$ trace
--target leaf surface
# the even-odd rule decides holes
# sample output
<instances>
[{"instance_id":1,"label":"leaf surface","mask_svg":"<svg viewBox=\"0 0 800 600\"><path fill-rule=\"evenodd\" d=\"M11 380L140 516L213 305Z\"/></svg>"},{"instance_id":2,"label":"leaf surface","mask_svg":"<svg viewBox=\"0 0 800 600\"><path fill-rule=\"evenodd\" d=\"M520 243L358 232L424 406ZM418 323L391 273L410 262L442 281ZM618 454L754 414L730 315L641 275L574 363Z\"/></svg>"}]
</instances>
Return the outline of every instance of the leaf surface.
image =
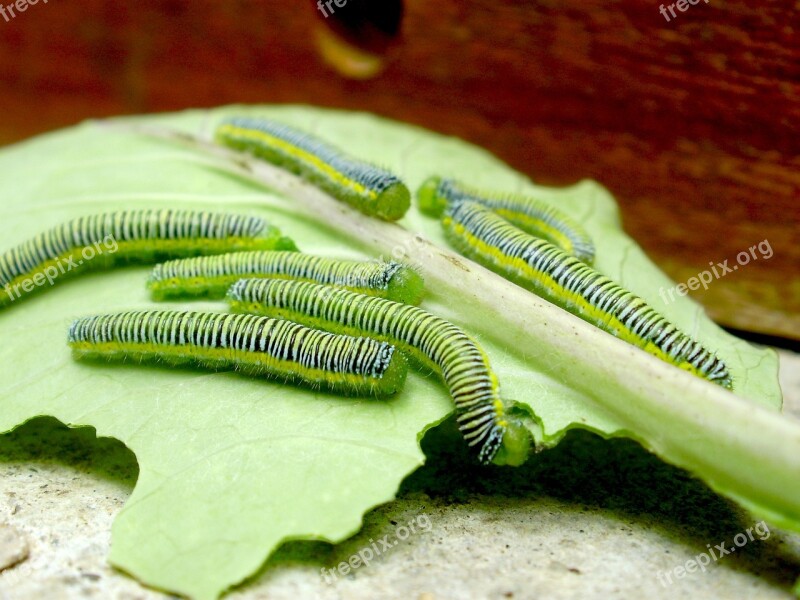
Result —
<instances>
[{"instance_id":1,"label":"leaf surface","mask_svg":"<svg viewBox=\"0 0 800 600\"><path fill-rule=\"evenodd\" d=\"M207 138L221 115L245 112L281 119L399 173L413 190L431 173L457 177L480 187L536 194L582 221L597 243L597 268L640 295L687 332L718 352L733 372L737 396L661 363L448 251L438 224L412 210L399 226L361 216L287 177L215 156L195 144L178 144L92 121L0 151L0 235L7 248L63 221L87 213L127 208L173 207L240 211L267 216L305 251L341 257L402 257L419 267L429 285L424 307L459 324L482 341L499 375L504 396L531 409L531 428L541 447L554 444L572 427L635 438L671 462L688 468L750 509L795 529L800 521L800 430L778 416L777 356L728 335L704 317L699 307L685 298L665 306L658 291L673 285L621 230L615 202L603 188L590 180L562 190L538 187L485 152L460 141L367 115L298 107L229 108L123 120L125 124L156 126ZM143 286L149 269L136 267L81 276L0 312L0 380L5 382L0 400L0 431L8 430L37 415L51 415L72 426L93 426L99 436L117 437L135 453L141 469L136 489L115 523L111 561L147 584L201 598L212 598L253 573L283 540L294 539L342 540L358 530L363 512L392 498L401 480L424 461L418 443L425 430L449 416L453 406L437 380L412 373L402 394L388 401L340 397L232 374L128 365L78 364L65 344L68 325L77 316L120 310L154 308ZM735 469L757 470L767 485L755 486ZM224 309L224 304L175 304L171 307ZM744 429L747 421L758 427L759 435Z\"/></svg>"}]
</instances>

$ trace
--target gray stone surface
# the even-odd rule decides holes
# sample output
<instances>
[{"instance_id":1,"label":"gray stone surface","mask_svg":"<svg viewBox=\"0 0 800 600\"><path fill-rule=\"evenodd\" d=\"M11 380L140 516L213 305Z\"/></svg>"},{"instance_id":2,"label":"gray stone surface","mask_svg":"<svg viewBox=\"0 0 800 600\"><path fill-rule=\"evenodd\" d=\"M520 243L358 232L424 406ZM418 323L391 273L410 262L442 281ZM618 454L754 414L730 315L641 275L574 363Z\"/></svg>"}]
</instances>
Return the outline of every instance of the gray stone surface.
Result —
<instances>
[{"instance_id":1,"label":"gray stone surface","mask_svg":"<svg viewBox=\"0 0 800 600\"><path fill-rule=\"evenodd\" d=\"M27 558L29 551L28 543L24 535L14 528L8 525L0 524L0 571L14 566Z\"/></svg>"},{"instance_id":2,"label":"gray stone surface","mask_svg":"<svg viewBox=\"0 0 800 600\"><path fill-rule=\"evenodd\" d=\"M424 440L430 463L404 482L397 501L369 512L362 532L342 544L295 542L284 545L252 580L228 596L237 599L349 599L416 598L420 600L475 598L757 598L789 598L793 580L800 572L800 537L775 530L753 530L753 519L682 471L665 464L629 440L606 441L585 432L572 432L558 448L540 455L520 469L497 470L470 466L452 425L444 425ZM82 598L155 599L169 596L143 587L107 565L111 523L132 490L137 474L135 457L117 441L95 438L92 429L68 430L51 419L36 419L0 440L0 564L5 555L4 533L27 548L27 558L0 571L0 599ZM667 581L665 574L724 541L728 549L750 527L754 539L700 571ZM781 352L781 374L788 412L800 417L800 356ZM344 576L321 573L370 548L378 557Z\"/></svg>"}]
</instances>

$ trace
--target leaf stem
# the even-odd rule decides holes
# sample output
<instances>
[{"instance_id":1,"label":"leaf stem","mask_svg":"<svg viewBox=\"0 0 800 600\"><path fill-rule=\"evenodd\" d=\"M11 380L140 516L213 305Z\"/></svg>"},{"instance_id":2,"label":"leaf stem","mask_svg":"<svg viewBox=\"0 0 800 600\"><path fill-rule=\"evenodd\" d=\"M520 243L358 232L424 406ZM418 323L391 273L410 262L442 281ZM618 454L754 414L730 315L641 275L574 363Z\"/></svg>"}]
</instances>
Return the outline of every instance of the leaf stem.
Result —
<instances>
[{"instance_id":1,"label":"leaf stem","mask_svg":"<svg viewBox=\"0 0 800 600\"><path fill-rule=\"evenodd\" d=\"M287 172L246 155L181 132L147 126L113 123L109 127L185 145L219 160L219 168L262 185L292 200L296 211L347 236L374 251L387 254L401 248L407 260L417 265L436 297L458 298L458 313L488 336L502 337L503 343L529 356L556 380L564 381L615 417L625 428L617 434L633 438L668 462L687 469L707 482L712 488L780 527L800 531L800 422L762 407L713 384L678 369L598 329L461 256L438 246L397 224L384 222L361 214Z\"/></svg>"}]
</instances>

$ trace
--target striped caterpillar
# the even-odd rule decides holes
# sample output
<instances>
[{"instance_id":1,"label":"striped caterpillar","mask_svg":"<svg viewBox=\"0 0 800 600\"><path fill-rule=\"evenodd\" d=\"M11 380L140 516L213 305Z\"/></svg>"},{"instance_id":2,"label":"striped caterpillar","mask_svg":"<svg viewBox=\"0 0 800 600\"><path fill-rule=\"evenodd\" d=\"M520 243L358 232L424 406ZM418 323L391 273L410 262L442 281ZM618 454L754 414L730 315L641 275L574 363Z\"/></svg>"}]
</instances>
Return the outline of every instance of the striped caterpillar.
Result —
<instances>
[{"instance_id":1,"label":"striped caterpillar","mask_svg":"<svg viewBox=\"0 0 800 600\"><path fill-rule=\"evenodd\" d=\"M248 279L238 281L229 292L228 297L232 310L288 319L309 326L353 335L365 332L374 337L394 344L409 353L418 363L432 368L442 376L455 403L459 428L470 447L477 447L479 460L484 463L519 465L527 459L531 441L530 434L521 424L510 418L500 397L498 380L490 366L488 358L477 342L456 326L417 307L310 283L284 280Z\"/></svg>"},{"instance_id":2,"label":"striped caterpillar","mask_svg":"<svg viewBox=\"0 0 800 600\"><path fill-rule=\"evenodd\" d=\"M52 285L59 276L70 276L92 268L105 268L124 262L143 263L178 257L257 249L296 249L292 240L282 236L280 231L261 218L236 214L161 209L112 212L92 215L71 220L43 233L0 255L0 307L7 305L20 297L27 296L46 283Z\"/></svg>"},{"instance_id":3,"label":"striped caterpillar","mask_svg":"<svg viewBox=\"0 0 800 600\"><path fill-rule=\"evenodd\" d=\"M142 311L81 318L73 322L69 331L68 341L77 359L88 358L114 360L130 359L151 362L160 361L171 364L192 364L214 369L234 369L256 375L278 378L349 394L382 396L395 393L402 388L407 374L407 360L393 345L368 338L338 335L308 328L296 323L263 317L206 312Z\"/></svg>"},{"instance_id":4,"label":"striped caterpillar","mask_svg":"<svg viewBox=\"0 0 800 600\"><path fill-rule=\"evenodd\" d=\"M478 203L463 201L449 205L442 221L447 239L458 251L592 324L672 364L730 389L733 381L725 364L713 354L676 328L641 299L549 242L531 236Z\"/></svg>"},{"instance_id":5,"label":"striped caterpillar","mask_svg":"<svg viewBox=\"0 0 800 600\"><path fill-rule=\"evenodd\" d=\"M397 262L340 260L293 252L271 251L258 251L206 256L172 261L157 265L152 272L148 282L148 286L154 299L163 300L168 298L195 297L223 298L229 287L239 279L263 277L300 280L344 287L353 291L390 299L409 304L417 304L421 301L424 285L421 277L412 269Z\"/></svg>"},{"instance_id":6,"label":"striped caterpillar","mask_svg":"<svg viewBox=\"0 0 800 600\"><path fill-rule=\"evenodd\" d=\"M499 194L476 190L453 180L433 176L427 179L418 190L419 207L422 212L439 219L451 203L465 200L475 202L489 209L529 234L547 240L569 254L588 264L593 264L595 253L594 243L584 228L567 215L547 204L531 197L509 194Z\"/></svg>"},{"instance_id":7,"label":"striped caterpillar","mask_svg":"<svg viewBox=\"0 0 800 600\"><path fill-rule=\"evenodd\" d=\"M403 182L390 172L346 155L338 149L310 135L283 124L267 119L237 117L224 120L214 132L217 143L239 150L245 151L299 176L322 189L337 199L349 204L363 213L391 221L399 219L404 216L410 205L410 192Z\"/></svg>"}]
</instances>

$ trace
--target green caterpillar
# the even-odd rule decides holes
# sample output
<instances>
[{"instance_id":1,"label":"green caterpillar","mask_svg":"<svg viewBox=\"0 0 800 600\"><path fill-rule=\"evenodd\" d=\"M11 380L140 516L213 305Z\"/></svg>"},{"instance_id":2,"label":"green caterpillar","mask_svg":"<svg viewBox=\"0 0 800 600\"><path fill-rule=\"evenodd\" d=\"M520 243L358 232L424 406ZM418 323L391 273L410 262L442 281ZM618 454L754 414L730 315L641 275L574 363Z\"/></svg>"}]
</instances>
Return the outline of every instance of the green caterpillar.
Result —
<instances>
[{"instance_id":1,"label":"green caterpillar","mask_svg":"<svg viewBox=\"0 0 800 600\"><path fill-rule=\"evenodd\" d=\"M353 335L365 332L377 338L394 344L406 351L420 363L440 373L448 387L455 404L459 427L469 446L477 448L479 460L486 463L517 465L525 461L529 453L531 440L529 432L521 424L510 418L500 397L498 380L491 368L488 358L476 341L454 325L417 307L311 283L282 280L249 279L238 281L230 290L228 297L232 310L288 319L310 326Z\"/></svg>"},{"instance_id":2,"label":"green caterpillar","mask_svg":"<svg viewBox=\"0 0 800 600\"><path fill-rule=\"evenodd\" d=\"M239 279L260 277L301 280L339 286L358 292L412 304L418 304L422 298L424 284L421 277L412 269L396 262L339 260L292 252L270 251L243 252L170 261L156 266L149 277L148 286L154 299L161 300L169 298L196 297L223 298L229 287Z\"/></svg>"},{"instance_id":3,"label":"green caterpillar","mask_svg":"<svg viewBox=\"0 0 800 600\"><path fill-rule=\"evenodd\" d=\"M592 324L670 363L729 389L733 387L732 379L724 362L674 326L641 299L549 242L531 236L478 203L462 201L449 206L442 221L447 239L458 251Z\"/></svg>"},{"instance_id":4,"label":"green caterpillar","mask_svg":"<svg viewBox=\"0 0 800 600\"><path fill-rule=\"evenodd\" d=\"M215 133L216 142L232 148L248 152L275 165L288 170L322 189L339 200L349 204L363 213L391 221L399 219L404 216L410 206L410 192L403 182L390 172L346 155L336 148L312 136L283 124L271 120L239 117L227 119L219 125Z\"/></svg>"},{"instance_id":5,"label":"green caterpillar","mask_svg":"<svg viewBox=\"0 0 800 600\"><path fill-rule=\"evenodd\" d=\"M77 359L88 358L114 360L131 359L141 361L197 365L216 370L233 369L251 374L282 379L353 395L383 396L396 393L404 384L407 372L407 360L392 345L367 338L338 335L308 328L296 323L256 316L205 312L143 311L88 317L75 320L69 330L68 342Z\"/></svg>"},{"instance_id":6,"label":"green caterpillar","mask_svg":"<svg viewBox=\"0 0 800 600\"><path fill-rule=\"evenodd\" d=\"M261 218L236 214L160 209L111 212L91 215L71 220L43 233L0 255L0 308L32 293L46 284L53 285L57 279L94 268L106 268L125 262L139 263L154 262L168 258L247 250L296 249L292 240L282 236L280 231Z\"/></svg>"},{"instance_id":7,"label":"green caterpillar","mask_svg":"<svg viewBox=\"0 0 800 600\"><path fill-rule=\"evenodd\" d=\"M549 205L536 199L524 196L509 194L500 194L476 190L453 180L431 177L423 183L418 192L419 209L424 213L437 218L441 217L450 204L461 201L472 201L484 206L531 235L547 240L559 247L565 252L588 264L594 263L595 249L592 239L582 226L565 214Z\"/></svg>"}]
</instances>

